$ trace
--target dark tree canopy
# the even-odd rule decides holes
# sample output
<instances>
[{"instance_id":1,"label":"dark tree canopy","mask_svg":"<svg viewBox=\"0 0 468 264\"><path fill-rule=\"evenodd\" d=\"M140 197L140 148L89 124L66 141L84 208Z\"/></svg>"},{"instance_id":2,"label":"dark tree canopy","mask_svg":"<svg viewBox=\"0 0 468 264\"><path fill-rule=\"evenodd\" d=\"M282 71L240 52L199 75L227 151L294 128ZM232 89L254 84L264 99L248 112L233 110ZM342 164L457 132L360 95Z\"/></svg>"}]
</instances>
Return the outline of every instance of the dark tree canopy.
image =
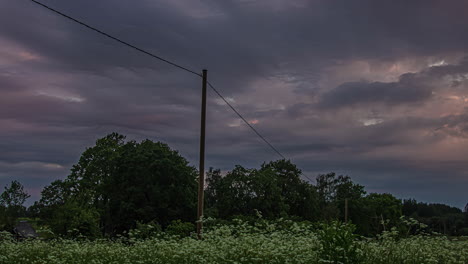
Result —
<instances>
[{"instance_id":1,"label":"dark tree canopy","mask_svg":"<svg viewBox=\"0 0 468 264\"><path fill-rule=\"evenodd\" d=\"M325 220L337 219L344 220L345 204L345 200L348 199L348 203L349 219L355 224L362 216L361 207L362 209L362 199L366 193L364 189L364 186L354 183L349 176L337 175L333 172L331 173L318 175L316 179L316 186L320 202L321 218Z\"/></svg>"},{"instance_id":2,"label":"dark tree canopy","mask_svg":"<svg viewBox=\"0 0 468 264\"><path fill-rule=\"evenodd\" d=\"M404 215L414 218L427 225L432 230L440 233L454 235L468 235L468 213L463 213L461 209L443 204L435 204L418 202L413 199L408 199L403 201L402 210Z\"/></svg>"},{"instance_id":3,"label":"dark tree canopy","mask_svg":"<svg viewBox=\"0 0 468 264\"><path fill-rule=\"evenodd\" d=\"M17 181L12 181L10 184L4 187L4 191L0 195L0 230L9 230L11 231L15 223L17 217L25 216L26 210L23 204L30 196L24 189L23 185Z\"/></svg>"},{"instance_id":4,"label":"dark tree canopy","mask_svg":"<svg viewBox=\"0 0 468 264\"><path fill-rule=\"evenodd\" d=\"M24 191L24 188L22 184L17 181L12 181L10 185L4 187L4 191L0 196L0 205L1 205L8 208L15 208L22 207L25 202L30 196L27 192Z\"/></svg>"},{"instance_id":5,"label":"dark tree canopy","mask_svg":"<svg viewBox=\"0 0 468 264\"><path fill-rule=\"evenodd\" d=\"M372 193L363 198L362 209L362 218L358 221L361 232L368 235L373 234L377 234L383 231L389 230L391 226L392 227L397 225L402 215L402 204L401 200L396 198L392 195L387 193L380 194L376 193Z\"/></svg>"},{"instance_id":6,"label":"dark tree canopy","mask_svg":"<svg viewBox=\"0 0 468 264\"><path fill-rule=\"evenodd\" d=\"M123 135L113 133L96 141L95 146L86 149L66 179L54 181L42 190L42 198L28 209L29 213L39 217L57 233L75 236L79 234L91 237L121 234L132 228L140 228L148 224L173 231L180 229L189 234L196 216L197 198L197 170L183 157L164 143L145 140L141 142L127 141ZM462 213L460 209L440 204L419 203L414 200L400 200L389 194L366 193L364 186L353 182L350 177L331 173L318 175L314 185L301 179L302 172L290 160L279 160L261 164L260 168L250 169L238 165L232 170L222 174L220 170L209 169L205 189L205 215L226 220L245 215L252 220L259 210L265 218L285 217L300 220L323 221L345 220L347 210L347 220L356 225L357 233L372 236L393 228L402 228L401 215L415 218L429 226L430 230L453 235L468 235L468 213ZM0 228L7 223L1 216L11 214L11 209L22 205L28 196L18 182L13 182L0 197Z\"/></svg>"},{"instance_id":7,"label":"dark tree canopy","mask_svg":"<svg viewBox=\"0 0 468 264\"><path fill-rule=\"evenodd\" d=\"M262 164L261 169L246 169L241 166L237 166L225 176L221 176L219 171L210 171L207 176L208 187L206 193L207 206L214 208L215 216L225 218L236 215L254 215L256 210L261 211L263 215L267 217L300 216L309 219L313 219L317 214L317 199L314 187L300 179L301 171L293 164L289 161L283 160Z\"/></svg>"},{"instance_id":8,"label":"dark tree canopy","mask_svg":"<svg viewBox=\"0 0 468 264\"><path fill-rule=\"evenodd\" d=\"M42 198L36 206L40 208L41 214L57 227L56 231L62 233L81 224L86 227L82 232L95 233L97 228L106 234L117 234L134 227L137 222L145 222L156 221L163 225L167 225L171 220L178 219L186 221L195 221L197 171L176 151L170 149L166 144L145 140L140 143L133 141L125 142L125 136L113 133L96 141L96 145L87 149L82 155L78 163L74 165L69 176L63 181L55 181L44 189L42 193Z\"/></svg>"}]
</instances>

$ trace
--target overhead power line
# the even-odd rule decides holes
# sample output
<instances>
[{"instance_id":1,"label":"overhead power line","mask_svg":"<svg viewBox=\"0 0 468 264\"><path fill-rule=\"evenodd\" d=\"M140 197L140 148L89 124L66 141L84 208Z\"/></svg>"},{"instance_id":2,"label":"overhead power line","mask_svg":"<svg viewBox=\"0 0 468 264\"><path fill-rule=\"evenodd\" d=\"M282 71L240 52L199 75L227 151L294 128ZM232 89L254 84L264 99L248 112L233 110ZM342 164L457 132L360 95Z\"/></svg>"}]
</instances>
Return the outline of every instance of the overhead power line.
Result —
<instances>
[{"instance_id":1,"label":"overhead power line","mask_svg":"<svg viewBox=\"0 0 468 264\"><path fill-rule=\"evenodd\" d=\"M211 89L228 105L238 116L242 121L252 129L254 133L258 136L274 151L278 154L281 158L286 159L274 146L270 143L245 119L220 93L214 87L210 82L207 82Z\"/></svg>"},{"instance_id":2,"label":"overhead power line","mask_svg":"<svg viewBox=\"0 0 468 264\"><path fill-rule=\"evenodd\" d=\"M139 51L145 54L164 62L178 68L198 76L201 77L201 74L198 73L185 67L175 63L163 58L143 49L137 47L131 44L116 37L114 37L100 30L81 21L67 15L38 1L34 0L29 0L57 14L73 21L94 31L98 33L116 41L122 44Z\"/></svg>"},{"instance_id":3,"label":"overhead power line","mask_svg":"<svg viewBox=\"0 0 468 264\"><path fill-rule=\"evenodd\" d=\"M59 15L77 23L100 34L104 36L136 50L152 57L175 67L200 77L203 76L199 73L186 67L180 65L176 63L163 58L150 52L138 47L118 38L111 35L90 25L72 17L61 12L51 7L36 0L30 0L30 1L47 9ZM207 82L211 89L227 104L246 125L259 137L277 154L283 159L286 159L284 155L280 152L263 136L232 106L210 82ZM307 175L301 174L311 181L312 181Z\"/></svg>"},{"instance_id":4,"label":"overhead power line","mask_svg":"<svg viewBox=\"0 0 468 264\"><path fill-rule=\"evenodd\" d=\"M286 159L284 155L278 150L264 137L240 114L225 98L225 97L221 95L213 85L208 81L207 83L212 90L231 108L246 125L251 128L252 131L259 137L277 154L283 159ZM302 173L301 174L305 177L310 181L313 182L308 176Z\"/></svg>"}]
</instances>

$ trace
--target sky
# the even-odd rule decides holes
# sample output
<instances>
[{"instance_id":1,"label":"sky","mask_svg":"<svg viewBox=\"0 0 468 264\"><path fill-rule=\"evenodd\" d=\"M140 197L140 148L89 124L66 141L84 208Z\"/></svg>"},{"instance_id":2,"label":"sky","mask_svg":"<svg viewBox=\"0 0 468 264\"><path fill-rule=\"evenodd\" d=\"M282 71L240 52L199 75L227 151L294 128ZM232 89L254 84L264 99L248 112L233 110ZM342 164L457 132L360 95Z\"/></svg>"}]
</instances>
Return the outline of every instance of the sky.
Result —
<instances>
[{"instance_id":1,"label":"sky","mask_svg":"<svg viewBox=\"0 0 468 264\"><path fill-rule=\"evenodd\" d=\"M85 0L75 1L41 0L46 4L139 47L198 72L208 68L208 79L245 118L287 158L294 162L312 181L320 173L334 172L350 176L356 182L365 186L368 192L391 193L400 198L414 198L422 202L443 203L462 208L468 200L468 1L408 0L377 1L373 0L154 0L127 1L119 0ZM116 132L126 135L128 140L149 139L166 143L197 167L199 146L201 79L115 42L51 12L27 0L0 0L0 189L13 180L19 180L32 196L29 203L39 198L41 189L54 180L65 178L84 150L109 133ZM206 166L228 171L237 164L250 168L280 158L239 119L216 94L210 91L208 95L207 117Z\"/></svg>"}]
</instances>

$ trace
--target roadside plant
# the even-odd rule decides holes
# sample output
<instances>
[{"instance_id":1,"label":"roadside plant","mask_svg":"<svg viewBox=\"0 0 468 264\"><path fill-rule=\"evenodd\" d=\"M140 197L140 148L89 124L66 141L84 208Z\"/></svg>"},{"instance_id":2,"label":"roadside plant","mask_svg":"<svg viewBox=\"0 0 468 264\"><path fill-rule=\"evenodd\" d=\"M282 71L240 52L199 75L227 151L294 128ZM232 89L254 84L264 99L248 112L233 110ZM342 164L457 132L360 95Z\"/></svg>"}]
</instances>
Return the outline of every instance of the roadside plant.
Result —
<instances>
[{"instance_id":1,"label":"roadside plant","mask_svg":"<svg viewBox=\"0 0 468 264\"><path fill-rule=\"evenodd\" d=\"M321 224L317 233L322 247L320 253L321 263L360 263L363 259L361 247L359 243L356 243L358 236L354 234L356 228L354 225L333 221L333 222Z\"/></svg>"}]
</instances>

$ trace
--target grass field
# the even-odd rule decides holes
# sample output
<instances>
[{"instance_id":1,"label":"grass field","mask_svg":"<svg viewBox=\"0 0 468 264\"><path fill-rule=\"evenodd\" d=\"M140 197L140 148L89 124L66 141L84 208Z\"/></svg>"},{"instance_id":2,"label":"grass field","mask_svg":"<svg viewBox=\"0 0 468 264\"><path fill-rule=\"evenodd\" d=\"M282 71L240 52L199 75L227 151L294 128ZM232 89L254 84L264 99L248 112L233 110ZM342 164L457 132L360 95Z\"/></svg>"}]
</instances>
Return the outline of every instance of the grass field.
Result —
<instances>
[{"instance_id":1,"label":"grass field","mask_svg":"<svg viewBox=\"0 0 468 264\"><path fill-rule=\"evenodd\" d=\"M156 237L144 240L132 239L81 241L60 239L45 241L38 240L17 242L4 238L0 243L0 264L43 263L53 264L64 263L70 264L107 263L270 263L360 263L379 264L412 263L416 264L427 263L468 263L468 240L450 240L441 236L429 236L419 235L400 239L395 232L386 234L376 239L359 238L352 234L352 227L336 223L322 226L318 228L296 223L286 225L282 223L264 223L261 227L239 222L235 225L224 225L215 227L205 233L203 240L198 240L194 237L179 238L161 233Z\"/></svg>"}]
</instances>

